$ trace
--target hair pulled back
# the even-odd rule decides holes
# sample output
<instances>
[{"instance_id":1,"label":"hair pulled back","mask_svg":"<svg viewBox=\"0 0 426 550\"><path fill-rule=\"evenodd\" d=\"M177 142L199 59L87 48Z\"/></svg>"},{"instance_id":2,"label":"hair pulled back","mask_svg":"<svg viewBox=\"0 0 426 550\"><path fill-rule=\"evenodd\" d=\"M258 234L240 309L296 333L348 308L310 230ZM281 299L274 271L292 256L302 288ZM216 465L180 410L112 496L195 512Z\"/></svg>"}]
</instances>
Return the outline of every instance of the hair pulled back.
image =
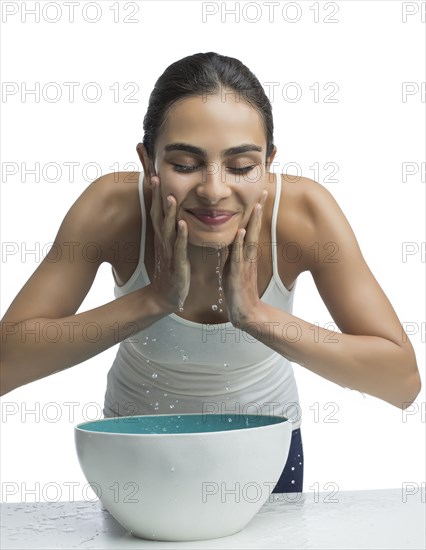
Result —
<instances>
[{"instance_id":1,"label":"hair pulled back","mask_svg":"<svg viewBox=\"0 0 426 550\"><path fill-rule=\"evenodd\" d=\"M259 112L263 121L267 144L266 157L271 155L273 148L273 121L271 104L256 76L238 59L222 55L215 52L193 54L170 64L158 79L150 96L147 112L144 117L143 124L144 133L143 142L150 160L154 163L155 157L155 143L161 129L166 121L169 110L176 102L191 96L206 96L221 93L229 94L233 92L248 103Z\"/></svg>"}]
</instances>

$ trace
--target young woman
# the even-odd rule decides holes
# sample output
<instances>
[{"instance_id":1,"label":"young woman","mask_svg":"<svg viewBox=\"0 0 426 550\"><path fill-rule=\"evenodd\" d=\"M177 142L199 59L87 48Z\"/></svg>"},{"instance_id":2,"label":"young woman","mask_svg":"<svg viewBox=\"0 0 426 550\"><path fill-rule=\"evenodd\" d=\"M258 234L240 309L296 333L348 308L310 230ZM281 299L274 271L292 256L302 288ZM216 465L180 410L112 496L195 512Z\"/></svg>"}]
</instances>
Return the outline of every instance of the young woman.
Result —
<instances>
[{"instance_id":1,"label":"young woman","mask_svg":"<svg viewBox=\"0 0 426 550\"><path fill-rule=\"evenodd\" d=\"M2 320L3 348L1 371L2 394L82 362L120 342L117 355L108 375L104 409L104 416L196 412L282 414L292 421L293 434L290 452L275 492L303 491L303 457L300 406L291 360L338 385L370 394L402 409L414 401L421 386L414 350L392 306L366 264L349 223L331 194L321 185L305 177L296 182L269 171L277 150L273 142L272 107L256 77L238 60L211 52L192 55L173 63L156 82L144 121L144 139L136 148L144 170L139 173L108 174L93 182L70 208L57 233L52 249L13 301ZM341 332L317 328L291 314L298 275L310 271L320 294ZM111 263L116 299L96 309L76 314L103 262ZM30 330L40 331L41 338L22 338ZM95 260L89 251L93 246L100 252ZM56 337L47 337L53 325Z\"/></svg>"}]
</instances>

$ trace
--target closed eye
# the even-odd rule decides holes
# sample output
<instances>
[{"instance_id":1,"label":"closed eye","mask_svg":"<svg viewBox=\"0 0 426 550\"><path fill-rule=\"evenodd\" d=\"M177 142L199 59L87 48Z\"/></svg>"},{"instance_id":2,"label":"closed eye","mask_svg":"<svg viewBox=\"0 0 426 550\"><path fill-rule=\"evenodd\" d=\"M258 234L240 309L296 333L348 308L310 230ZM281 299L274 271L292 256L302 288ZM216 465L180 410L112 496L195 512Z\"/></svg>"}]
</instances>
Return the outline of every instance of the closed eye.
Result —
<instances>
[{"instance_id":1,"label":"closed eye","mask_svg":"<svg viewBox=\"0 0 426 550\"><path fill-rule=\"evenodd\" d=\"M200 166L199 166L174 164L172 165L176 168L174 168L175 171L183 173L188 173L193 172L202 167ZM231 167L230 166L229 171L239 174L245 174L252 170L252 169L256 167L256 165L252 165L250 166L238 168L236 167Z\"/></svg>"}]
</instances>

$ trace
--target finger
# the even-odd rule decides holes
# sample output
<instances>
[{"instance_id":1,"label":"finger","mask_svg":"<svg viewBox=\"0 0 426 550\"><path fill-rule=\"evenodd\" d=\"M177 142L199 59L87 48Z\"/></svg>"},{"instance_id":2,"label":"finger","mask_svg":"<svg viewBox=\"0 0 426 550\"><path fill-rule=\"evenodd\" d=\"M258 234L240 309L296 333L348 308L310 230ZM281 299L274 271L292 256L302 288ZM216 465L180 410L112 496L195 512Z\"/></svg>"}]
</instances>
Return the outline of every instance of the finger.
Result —
<instances>
[{"instance_id":1,"label":"finger","mask_svg":"<svg viewBox=\"0 0 426 550\"><path fill-rule=\"evenodd\" d=\"M232 245L231 262L230 267L230 271L231 275L237 275L241 266L243 260L243 256L244 238L246 235L246 230L240 228L237 232L237 234Z\"/></svg>"},{"instance_id":2,"label":"finger","mask_svg":"<svg viewBox=\"0 0 426 550\"><path fill-rule=\"evenodd\" d=\"M257 243L260 230L261 222L262 206L258 203L256 203L253 208L246 230L245 246L247 247L251 244L250 249L256 246L252 243Z\"/></svg>"},{"instance_id":3,"label":"finger","mask_svg":"<svg viewBox=\"0 0 426 550\"><path fill-rule=\"evenodd\" d=\"M189 292L190 272L190 267L187 255L188 229L185 221L181 220L178 223L178 235L174 247L175 252L174 256L175 262L175 268L181 277L182 285L182 294L180 298L183 302Z\"/></svg>"},{"instance_id":4,"label":"finger","mask_svg":"<svg viewBox=\"0 0 426 550\"><path fill-rule=\"evenodd\" d=\"M253 209L251 217L247 228L247 232L246 243L257 242L260 232L262 221L262 217L266 201L268 194L268 190L263 190L260 196L259 200L255 205Z\"/></svg>"},{"instance_id":5,"label":"finger","mask_svg":"<svg viewBox=\"0 0 426 550\"><path fill-rule=\"evenodd\" d=\"M266 202L266 200L268 195L268 191L265 189L264 189L261 194L261 197L259 201L262 207L263 208Z\"/></svg>"},{"instance_id":6,"label":"finger","mask_svg":"<svg viewBox=\"0 0 426 550\"><path fill-rule=\"evenodd\" d=\"M171 258L174 245L176 238L176 232L175 228L176 222L176 199L172 196L168 195L166 202L166 211L165 218L163 224L163 236L166 249L167 258Z\"/></svg>"},{"instance_id":7,"label":"finger","mask_svg":"<svg viewBox=\"0 0 426 550\"><path fill-rule=\"evenodd\" d=\"M157 176L151 179L153 191L152 194L152 201L150 214L155 233L161 241L161 233L164 215L161 198L160 181Z\"/></svg>"},{"instance_id":8,"label":"finger","mask_svg":"<svg viewBox=\"0 0 426 550\"><path fill-rule=\"evenodd\" d=\"M154 234L154 258L155 264L154 279L155 279L159 278L162 267L162 263L161 261L162 257L161 246L162 246L156 234Z\"/></svg>"},{"instance_id":9,"label":"finger","mask_svg":"<svg viewBox=\"0 0 426 550\"><path fill-rule=\"evenodd\" d=\"M187 245L188 231L187 226L185 221L181 220L178 223L178 233L177 238L175 244L175 248L176 256L179 260L183 260L187 259Z\"/></svg>"}]
</instances>

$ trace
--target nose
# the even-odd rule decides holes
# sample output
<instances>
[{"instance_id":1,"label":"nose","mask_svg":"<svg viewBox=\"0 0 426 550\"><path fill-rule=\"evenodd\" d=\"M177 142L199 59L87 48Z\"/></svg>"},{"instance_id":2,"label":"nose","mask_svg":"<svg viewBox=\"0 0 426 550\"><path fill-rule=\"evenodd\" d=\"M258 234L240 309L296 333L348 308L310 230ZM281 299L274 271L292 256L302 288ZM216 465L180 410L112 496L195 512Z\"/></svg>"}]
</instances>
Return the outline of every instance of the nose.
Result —
<instances>
[{"instance_id":1,"label":"nose","mask_svg":"<svg viewBox=\"0 0 426 550\"><path fill-rule=\"evenodd\" d=\"M222 174L220 170L219 170L214 173L209 173L209 171L203 171L203 181L196 186L196 193L198 197L205 202L211 204L217 204L223 199L228 198L233 193L226 181L225 175Z\"/></svg>"}]
</instances>

